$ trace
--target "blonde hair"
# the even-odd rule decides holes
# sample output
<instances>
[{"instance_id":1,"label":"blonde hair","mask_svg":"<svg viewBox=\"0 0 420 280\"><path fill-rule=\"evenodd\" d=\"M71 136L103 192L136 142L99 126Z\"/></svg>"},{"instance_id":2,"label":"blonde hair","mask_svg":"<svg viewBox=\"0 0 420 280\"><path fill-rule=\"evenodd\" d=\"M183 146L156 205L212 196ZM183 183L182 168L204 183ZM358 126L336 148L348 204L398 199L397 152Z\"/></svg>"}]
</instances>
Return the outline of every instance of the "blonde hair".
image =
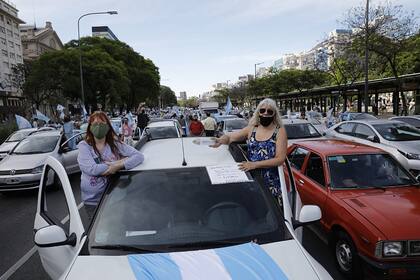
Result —
<instances>
[{"instance_id":1,"label":"blonde hair","mask_svg":"<svg viewBox=\"0 0 420 280\"><path fill-rule=\"evenodd\" d=\"M278 127L282 127L283 125L280 116L280 114L275 101L274 100L269 98L265 98L265 99L261 101L258 105L254 114L249 123L252 126L258 126L260 123L259 111L262 106L265 105L274 111L274 119L273 121L277 128Z\"/></svg>"}]
</instances>

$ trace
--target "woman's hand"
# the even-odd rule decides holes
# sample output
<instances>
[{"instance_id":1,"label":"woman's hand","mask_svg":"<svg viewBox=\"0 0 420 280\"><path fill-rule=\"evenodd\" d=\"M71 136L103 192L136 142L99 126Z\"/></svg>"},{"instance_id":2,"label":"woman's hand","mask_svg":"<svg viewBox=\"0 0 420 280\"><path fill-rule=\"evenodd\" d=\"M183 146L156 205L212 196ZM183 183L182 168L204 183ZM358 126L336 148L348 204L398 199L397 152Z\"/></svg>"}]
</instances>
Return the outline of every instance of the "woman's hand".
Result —
<instances>
[{"instance_id":1,"label":"woman's hand","mask_svg":"<svg viewBox=\"0 0 420 280\"><path fill-rule=\"evenodd\" d=\"M246 162L243 162L238 164L240 170L245 171L249 171L257 168L257 164L255 162L251 162L250 161Z\"/></svg>"},{"instance_id":2,"label":"woman's hand","mask_svg":"<svg viewBox=\"0 0 420 280\"><path fill-rule=\"evenodd\" d=\"M114 174L118 171L124 168L124 159L119 160L114 162L106 162L109 166L107 170L101 175L106 176Z\"/></svg>"},{"instance_id":3,"label":"woman's hand","mask_svg":"<svg viewBox=\"0 0 420 280\"><path fill-rule=\"evenodd\" d=\"M219 138L215 138L215 144L212 145L208 145L213 148L217 148L221 146L223 144L228 145L230 141L230 140L229 136L225 135L223 135L223 136Z\"/></svg>"}]
</instances>

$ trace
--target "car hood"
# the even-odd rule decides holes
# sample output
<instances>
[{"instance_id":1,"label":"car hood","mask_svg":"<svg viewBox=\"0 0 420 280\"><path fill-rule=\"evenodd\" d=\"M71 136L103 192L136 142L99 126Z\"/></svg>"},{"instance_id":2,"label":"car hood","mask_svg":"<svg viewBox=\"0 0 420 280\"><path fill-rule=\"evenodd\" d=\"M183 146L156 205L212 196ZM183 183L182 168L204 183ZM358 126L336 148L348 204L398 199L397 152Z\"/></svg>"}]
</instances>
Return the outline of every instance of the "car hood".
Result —
<instances>
[{"instance_id":1,"label":"car hood","mask_svg":"<svg viewBox=\"0 0 420 280\"><path fill-rule=\"evenodd\" d=\"M19 142L5 142L0 145L0 153L8 152L14 148Z\"/></svg>"},{"instance_id":2,"label":"car hood","mask_svg":"<svg viewBox=\"0 0 420 280\"><path fill-rule=\"evenodd\" d=\"M295 240L286 241L267 244L261 246L251 243L215 249L156 254L136 254L125 256L79 256L65 279L137 279L164 279L285 279L332 279L324 274L323 278L316 274L311 264ZM278 273L273 277L269 277L273 272Z\"/></svg>"},{"instance_id":3,"label":"car hood","mask_svg":"<svg viewBox=\"0 0 420 280\"><path fill-rule=\"evenodd\" d=\"M420 152L420 141L399 141L397 142L389 141L390 145L392 145L396 148L404 152L412 153L415 154L419 154Z\"/></svg>"},{"instance_id":4,"label":"car hood","mask_svg":"<svg viewBox=\"0 0 420 280\"><path fill-rule=\"evenodd\" d=\"M414 187L396 187L394 188L389 188L385 191L381 190L370 190L359 193L354 191L351 196L342 194L341 199L348 205L373 224L377 229L383 233L388 240L396 240L419 239L420 233L420 227L412 225L420 220L420 188Z\"/></svg>"},{"instance_id":5,"label":"car hood","mask_svg":"<svg viewBox=\"0 0 420 280\"><path fill-rule=\"evenodd\" d=\"M44 153L42 154L17 155L13 154L7 156L4 160L0 162L0 171L7 170L15 169L16 170L27 169L31 169L39 166L44 164L44 163L47 158L51 153Z\"/></svg>"}]
</instances>

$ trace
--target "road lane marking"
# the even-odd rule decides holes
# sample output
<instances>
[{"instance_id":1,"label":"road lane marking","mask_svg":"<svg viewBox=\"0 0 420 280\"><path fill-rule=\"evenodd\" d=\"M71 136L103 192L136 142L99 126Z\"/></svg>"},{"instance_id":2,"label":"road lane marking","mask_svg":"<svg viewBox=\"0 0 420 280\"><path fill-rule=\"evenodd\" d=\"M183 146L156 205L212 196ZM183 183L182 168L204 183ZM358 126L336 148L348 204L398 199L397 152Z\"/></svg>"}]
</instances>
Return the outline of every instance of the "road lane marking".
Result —
<instances>
[{"instance_id":1,"label":"road lane marking","mask_svg":"<svg viewBox=\"0 0 420 280\"><path fill-rule=\"evenodd\" d=\"M32 257L37 250L36 246L34 246L23 256L13 265L2 275L0 276L0 280L6 280L9 278L22 266ZM62 219L61 222L63 224L69 221L69 215L68 215ZM82 202L77 206L78 210L79 210L84 206L83 202Z\"/></svg>"}]
</instances>

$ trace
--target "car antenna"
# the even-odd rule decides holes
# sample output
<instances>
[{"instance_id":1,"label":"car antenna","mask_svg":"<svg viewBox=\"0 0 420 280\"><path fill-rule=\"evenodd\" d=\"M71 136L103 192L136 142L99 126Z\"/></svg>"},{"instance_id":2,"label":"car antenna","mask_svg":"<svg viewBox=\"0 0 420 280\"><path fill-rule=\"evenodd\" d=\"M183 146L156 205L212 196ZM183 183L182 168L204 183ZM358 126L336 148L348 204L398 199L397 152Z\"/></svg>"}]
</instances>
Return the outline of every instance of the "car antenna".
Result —
<instances>
[{"instance_id":1,"label":"car antenna","mask_svg":"<svg viewBox=\"0 0 420 280\"><path fill-rule=\"evenodd\" d=\"M185 154L184 147L183 138L181 134L182 153L183 158L182 165L183 166L187 166L187 163L185 159Z\"/></svg>"}]
</instances>

